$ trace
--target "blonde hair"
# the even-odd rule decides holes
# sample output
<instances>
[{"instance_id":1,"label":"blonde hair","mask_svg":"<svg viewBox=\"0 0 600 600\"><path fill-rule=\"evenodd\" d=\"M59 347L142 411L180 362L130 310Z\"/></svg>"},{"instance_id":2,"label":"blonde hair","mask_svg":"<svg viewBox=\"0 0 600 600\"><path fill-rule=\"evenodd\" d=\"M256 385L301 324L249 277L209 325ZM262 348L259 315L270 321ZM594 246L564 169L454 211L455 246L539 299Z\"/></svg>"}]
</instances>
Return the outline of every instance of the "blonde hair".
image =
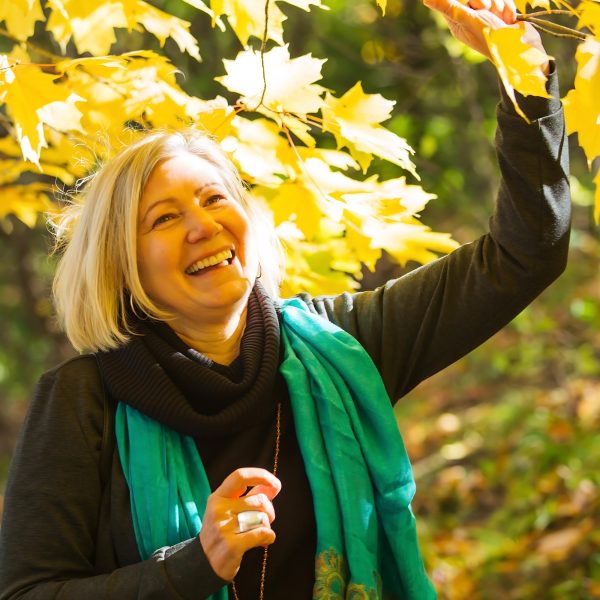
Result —
<instances>
[{"instance_id":1,"label":"blonde hair","mask_svg":"<svg viewBox=\"0 0 600 600\"><path fill-rule=\"evenodd\" d=\"M183 151L204 159L218 170L228 191L243 207L249 218L258 253L260 269L259 278L271 297L277 297L282 274L282 253L272 222L265 209L249 197L237 171L217 143L205 134L193 129L174 132L156 131L143 134L140 139L123 149L86 180L84 188L60 215L50 220L56 237L56 247L62 250L53 285L54 302L60 323L73 346L80 351L84 349L94 351L115 348L128 340L132 332L128 317L129 310L162 320L168 320L174 316L157 307L143 289L138 275L136 249L138 205L146 183L153 169L163 160Z\"/></svg>"}]
</instances>

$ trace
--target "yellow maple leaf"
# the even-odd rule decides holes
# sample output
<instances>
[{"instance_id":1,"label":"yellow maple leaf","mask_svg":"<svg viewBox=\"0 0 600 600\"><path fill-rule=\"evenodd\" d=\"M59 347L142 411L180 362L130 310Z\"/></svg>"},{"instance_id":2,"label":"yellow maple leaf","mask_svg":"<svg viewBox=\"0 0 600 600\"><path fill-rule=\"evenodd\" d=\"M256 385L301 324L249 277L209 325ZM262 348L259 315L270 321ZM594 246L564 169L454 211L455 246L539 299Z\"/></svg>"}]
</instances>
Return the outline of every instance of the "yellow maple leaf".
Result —
<instances>
[{"instance_id":1,"label":"yellow maple leaf","mask_svg":"<svg viewBox=\"0 0 600 600\"><path fill-rule=\"evenodd\" d=\"M197 42L189 32L190 23L164 12L141 0L115 0L107 2L96 2L96 0L48 0L48 6L53 10L47 22L47 29L52 32L64 53L71 37L79 53L88 52L95 55L107 55L112 45L116 41L115 28L139 29L140 24L158 39L162 46L169 37L175 41L181 50L200 60Z\"/></svg>"},{"instance_id":2,"label":"yellow maple leaf","mask_svg":"<svg viewBox=\"0 0 600 600\"><path fill-rule=\"evenodd\" d=\"M600 2L597 0L582 0L575 10L579 17L578 28L588 28L596 36L600 31Z\"/></svg>"},{"instance_id":3,"label":"yellow maple leaf","mask_svg":"<svg viewBox=\"0 0 600 600\"><path fill-rule=\"evenodd\" d=\"M93 0L48 0L48 5L52 10L46 26L53 35L65 55L68 42L72 38L79 53L88 52L95 55L103 55L108 54L112 45L116 40L114 29L118 27L123 28L127 27L128 22L121 2L97 2Z\"/></svg>"},{"instance_id":4,"label":"yellow maple leaf","mask_svg":"<svg viewBox=\"0 0 600 600\"><path fill-rule=\"evenodd\" d=\"M600 155L600 87L600 41L589 36L586 41L577 46L576 59L578 66L574 87L563 100L568 133L577 133L579 142L585 153L589 164Z\"/></svg>"},{"instance_id":5,"label":"yellow maple leaf","mask_svg":"<svg viewBox=\"0 0 600 600\"><path fill-rule=\"evenodd\" d=\"M58 76L45 73L38 67L29 63L18 64L12 59L10 63L14 65L10 69L8 57L0 57L0 79L0 97L6 105L7 112L13 121L24 158L39 166L40 150L47 145L44 133L44 123L62 131L76 130L81 131L81 113L74 103L84 100L65 87L54 83ZM21 52L13 52L10 56L22 56Z\"/></svg>"},{"instance_id":6,"label":"yellow maple leaf","mask_svg":"<svg viewBox=\"0 0 600 600\"><path fill-rule=\"evenodd\" d=\"M70 85L88 99L90 109L85 116L93 116L93 120L102 128L116 135L126 121L133 120L157 127L166 126L178 127L198 116L200 100L196 102L178 86L175 77L177 72L168 59L150 51L137 51L122 55L115 63L77 60L66 65L69 72ZM104 78L99 80L98 72L106 71ZM115 110L119 117L115 119Z\"/></svg>"},{"instance_id":7,"label":"yellow maple leaf","mask_svg":"<svg viewBox=\"0 0 600 600\"><path fill-rule=\"evenodd\" d=\"M282 297L287 297L303 291L313 294L337 294L350 289L356 289L359 285L357 279L343 272L334 270L331 265L336 264L339 254L340 248L347 253L347 249L335 239L324 239L317 242L308 242L302 239L302 235L292 223L286 222L278 228L278 234L286 251L286 271L281 291ZM359 262L355 260L352 264L360 266Z\"/></svg>"},{"instance_id":8,"label":"yellow maple leaf","mask_svg":"<svg viewBox=\"0 0 600 600\"><path fill-rule=\"evenodd\" d=\"M291 169L286 163L289 146L280 134L279 128L271 121L262 118L250 120L237 116L232 122L231 135L224 139L221 144L224 150L229 153L245 179L251 183L276 186L281 183L282 179L289 176Z\"/></svg>"},{"instance_id":9,"label":"yellow maple leaf","mask_svg":"<svg viewBox=\"0 0 600 600\"><path fill-rule=\"evenodd\" d=\"M9 184L18 179L22 173L29 171L31 167L30 163L24 162L19 155L18 157L12 157L0 158L0 186Z\"/></svg>"},{"instance_id":10,"label":"yellow maple leaf","mask_svg":"<svg viewBox=\"0 0 600 600\"><path fill-rule=\"evenodd\" d=\"M434 195L427 193L419 186L406 184L405 178L392 179L380 182L375 176L365 182L365 190L341 195L347 207L344 213L347 243L354 247L361 259L370 269L374 268L376 260L384 249L403 265L409 260L428 262L437 257L437 253L446 253L459 245L446 234L439 235L432 232L415 219L416 213L424 208Z\"/></svg>"},{"instance_id":11,"label":"yellow maple leaf","mask_svg":"<svg viewBox=\"0 0 600 600\"><path fill-rule=\"evenodd\" d=\"M341 218L341 212L345 207L337 201L345 194L352 193L364 192L372 188L371 180L364 181L352 178L339 171L332 170L329 164L317 157L309 157L299 165L300 171L299 171L310 184L323 198L334 199L334 205L327 211L331 219L338 220Z\"/></svg>"},{"instance_id":12,"label":"yellow maple leaf","mask_svg":"<svg viewBox=\"0 0 600 600\"><path fill-rule=\"evenodd\" d=\"M404 177L379 181L375 177L369 179L367 189L349 194L343 194L342 198L347 202L352 211L363 216L368 216L390 221L399 221L408 217L412 217L424 209L428 202L437 196L433 194L425 192L420 185L408 185Z\"/></svg>"},{"instance_id":13,"label":"yellow maple leaf","mask_svg":"<svg viewBox=\"0 0 600 600\"><path fill-rule=\"evenodd\" d=\"M387 6L387 0L377 0L377 5L381 8L383 16L384 15L385 15L386 8Z\"/></svg>"},{"instance_id":14,"label":"yellow maple leaf","mask_svg":"<svg viewBox=\"0 0 600 600\"><path fill-rule=\"evenodd\" d=\"M213 25L218 22L219 17L226 16L231 27L244 47L248 44L248 39L253 36L263 39L265 24L265 0L211 0L211 7L214 13L213 20ZM268 7L269 13L269 25L266 39L271 39L279 44L283 44L283 23L285 16L274 2L270 2Z\"/></svg>"},{"instance_id":15,"label":"yellow maple leaf","mask_svg":"<svg viewBox=\"0 0 600 600\"><path fill-rule=\"evenodd\" d=\"M213 18L214 12L201 0L182 0L187 4L207 14Z\"/></svg>"},{"instance_id":16,"label":"yellow maple leaf","mask_svg":"<svg viewBox=\"0 0 600 600\"><path fill-rule=\"evenodd\" d=\"M319 158L331 167L344 170L350 169L358 169L359 167L358 163L347 152L324 148L317 148L297 147L296 150L301 159L305 160L309 158Z\"/></svg>"},{"instance_id":17,"label":"yellow maple leaf","mask_svg":"<svg viewBox=\"0 0 600 600\"><path fill-rule=\"evenodd\" d=\"M359 81L339 99L328 93L326 97L326 103L322 110L324 130L333 133L339 148L346 146L353 157L360 165L365 172L375 155L404 168L416 175L410 156L413 152L406 140L381 126L381 122L389 118L394 102L387 100L379 94L365 94Z\"/></svg>"},{"instance_id":18,"label":"yellow maple leaf","mask_svg":"<svg viewBox=\"0 0 600 600\"><path fill-rule=\"evenodd\" d=\"M268 203L275 216L275 223L278 225L286 221L293 221L302 233L304 239L314 240L324 233L324 226L331 236L343 234L344 229L342 222L346 205L339 197L345 193L363 191L371 188L371 183L353 179L338 171L334 171L322 159L312 156L298 163L295 172L288 171L290 177L269 193L262 189L261 193Z\"/></svg>"},{"instance_id":19,"label":"yellow maple leaf","mask_svg":"<svg viewBox=\"0 0 600 600\"><path fill-rule=\"evenodd\" d=\"M91 149L88 144L82 143L81 136L72 133L64 134L58 131L50 129L46 132L48 144L47 148L42 149L40 160L43 172L60 180L70 187L78 179L89 173L96 166L97 155L92 154Z\"/></svg>"},{"instance_id":20,"label":"yellow maple leaf","mask_svg":"<svg viewBox=\"0 0 600 600\"><path fill-rule=\"evenodd\" d=\"M193 123L219 140L221 140L230 134L232 122L236 114L235 109L229 105L225 98L219 96L211 100L205 101L195 97L189 98L186 108L186 112L190 117Z\"/></svg>"},{"instance_id":21,"label":"yellow maple leaf","mask_svg":"<svg viewBox=\"0 0 600 600\"><path fill-rule=\"evenodd\" d=\"M434 232L428 227L417 221L386 223L373 219L363 220L363 230L370 239L372 247L384 249L402 265L406 264L409 260L413 260L425 264L438 258L440 253L445 254L455 249L458 245L449 234Z\"/></svg>"},{"instance_id":22,"label":"yellow maple leaf","mask_svg":"<svg viewBox=\"0 0 600 600\"><path fill-rule=\"evenodd\" d=\"M70 74L80 67L93 76L101 79L108 80L114 75L115 69L120 70L125 70L127 66L127 60L125 56L94 56L90 57L82 57L74 59L68 59L55 63L56 70L66 74Z\"/></svg>"},{"instance_id":23,"label":"yellow maple leaf","mask_svg":"<svg viewBox=\"0 0 600 600\"><path fill-rule=\"evenodd\" d=\"M313 83L321 79L321 67L325 61L316 59L309 54L294 59L290 58L288 46L274 48L264 55L267 84L262 105L269 111L295 113L301 115L318 111L325 104L321 97L326 88ZM235 60L223 60L227 75L215 78L226 88L242 95L242 103L254 110L258 105L264 90L260 53L250 48L239 53Z\"/></svg>"},{"instance_id":24,"label":"yellow maple leaf","mask_svg":"<svg viewBox=\"0 0 600 600\"><path fill-rule=\"evenodd\" d=\"M485 27L484 33L493 61L497 68L499 76L518 114L528 120L516 101L515 90L525 96L533 95L547 98L550 97L546 90L545 85L547 78L543 73L542 66L551 57L537 49L526 44L521 40L526 30L523 22L514 27L507 27L494 30Z\"/></svg>"},{"instance_id":25,"label":"yellow maple leaf","mask_svg":"<svg viewBox=\"0 0 600 600\"><path fill-rule=\"evenodd\" d=\"M376 264L382 253L380 248L374 248L372 245L372 240L364 233L362 225L363 219L355 213L348 211L345 215L345 223L346 225L345 238L350 249L352 249L356 255L360 257L360 261L372 272L375 270Z\"/></svg>"},{"instance_id":26,"label":"yellow maple leaf","mask_svg":"<svg viewBox=\"0 0 600 600\"><path fill-rule=\"evenodd\" d=\"M22 157L20 147L16 140L9 136L0 137L0 153L6 157L14 158L17 159ZM0 56L0 62L3 60ZM0 96L1 99L1 93Z\"/></svg>"},{"instance_id":27,"label":"yellow maple leaf","mask_svg":"<svg viewBox=\"0 0 600 600\"><path fill-rule=\"evenodd\" d=\"M293 221L306 239L313 239L319 234L321 222L323 215L321 198L315 193L313 189L302 181L285 182L276 188L275 195L268 205L273 212L275 225L278 225L285 221Z\"/></svg>"},{"instance_id":28,"label":"yellow maple leaf","mask_svg":"<svg viewBox=\"0 0 600 600\"><path fill-rule=\"evenodd\" d=\"M122 76L123 71L113 71L114 75L110 78L104 80L82 68L82 69L68 69L68 85L77 95L87 98L81 122L86 134L85 145L99 146L97 151L100 156L105 156L106 152L102 149L101 144L109 145L113 139L117 139L125 121L130 117L135 120L134 115L127 115L124 104L127 97L123 91Z\"/></svg>"},{"instance_id":29,"label":"yellow maple leaf","mask_svg":"<svg viewBox=\"0 0 600 600\"><path fill-rule=\"evenodd\" d=\"M2 202L0 202L0 220L9 214L13 214L20 220L29 227L35 227L39 214L51 209L51 204L47 195L48 188L45 184L33 183L34 184L9 186L2 188L0 194L2 198Z\"/></svg>"},{"instance_id":30,"label":"yellow maple leaf","mask_svg":"<svg viewBox=\"0 0 600 600\"><path fill-rule=\"evenodd\" d=\"M197 42L190 32L190 23L167 13L141 0L122 0L127 18L129 30L135 28L137 23L141 24L144 28L159 40L161 47L165 44L166 38L172 38L182 52L186 52L198 61L201 59Z\"/></svg>"},{"instance_id":31,"label":"yellow maple leaf","mask_svg":"<svg viewBox=\"0 0 600 600\"><path fill-rule=\"evenodd\" d=\"M213 24L220 24L219 17L226 16L231 27L243 46L247 45L249 38L253 36L263 39L265 32L265 0L211 0L211 6L213 13ZM270 39L283 46L283 21L287 18L273 0L268 5L268 29L266 39ZM282 0L304 10L309 11L312 5L322 8L327 8L318 0Z\"/></svg>"},{"instance_id":32,"label":"yellow maple leaf","mask_svg":"<svg viewBox=\"0 0 600 600\"><path fill-rule=\"evenodd\" d=\"M227 135L229 122L233 115L233 110L223 98L208 102L190 96L179 87L176 80L177 71L167 59L151 51L135 51L116 57L91 57L59 62L57 67L68 76L68 86L88 101L83 119L86 131L106 139L118 138L126 121L135 121L145 125L159 127L164 126L175 127L195 123L219 137Z\"/></svg>"},{"instance_id":33,"label":"yellow maple leaf","mask_svg":"<svg viewBox=\"0 0 600 600\"><path fill-rule=\"evenodd\" d=\"M25 40L33 35L36 21L41 21L45 19L39 0L6 0L0 3L0 20L5 22L7 30L13 35L20 40Z\"/></svg>"},{"instance_id":34,"label":"yellow maple leaf","mask_svg":"<svg viewBox=\"0 0 600 600\"><path fill-rule=\"evenodd\" d=\"M551 0L514 0L518 11L522 13L526 13L528 6L532 8L541 8L547 10L551 10Z\"/></svg>"}]
</instances>

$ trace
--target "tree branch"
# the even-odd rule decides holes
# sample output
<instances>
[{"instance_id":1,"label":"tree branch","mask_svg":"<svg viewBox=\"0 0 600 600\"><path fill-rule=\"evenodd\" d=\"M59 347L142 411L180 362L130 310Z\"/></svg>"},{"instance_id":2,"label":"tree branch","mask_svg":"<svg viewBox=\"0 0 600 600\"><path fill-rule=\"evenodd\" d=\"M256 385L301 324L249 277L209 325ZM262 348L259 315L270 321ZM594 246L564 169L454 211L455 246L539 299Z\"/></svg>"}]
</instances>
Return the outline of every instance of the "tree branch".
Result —
<instances>
[{"instance_id":1,"label":"tree branch","mask_svg":"<svg viewBox=\"0 0 600 600\"><path fill-rule=\"evenodd\" d=\"M17 37L11 33L6 29L0 27L0 35L15 42L20 44L25 42L26 46L38 54L46 57L54 61L59 61L64 59L64 57L56 55L49 51L27 40L22 40Z\"/></svg>"},{"instance_id":2,"label":"tree branch","mask_svg":"<svg viewBox=\"0 0 600 600\"><path fill-rule=\"evenodd\" d=\"M255 113L263 104L267 89L266 68L264 59L268 36L269 16L270 0L265 0L264 14L265 24L261 44L260 51L261 71L262 69L263 87L262 93L258 104L253 108L248 110Z\"/></svg>"},{"instance_id":3,"label":"tree branch","mask_svg":"<svg viewBox=\"0 0 600 600\"><path fill-rule=\"evenodd\" d=\"M587 38L586 34L572 28L560 25L548 20L535 17L528 14L526 15L517 15L517 21L528 22L538 29L545 32L558 37L567 37L583 41Z\"/></svg>"}]
</instances>

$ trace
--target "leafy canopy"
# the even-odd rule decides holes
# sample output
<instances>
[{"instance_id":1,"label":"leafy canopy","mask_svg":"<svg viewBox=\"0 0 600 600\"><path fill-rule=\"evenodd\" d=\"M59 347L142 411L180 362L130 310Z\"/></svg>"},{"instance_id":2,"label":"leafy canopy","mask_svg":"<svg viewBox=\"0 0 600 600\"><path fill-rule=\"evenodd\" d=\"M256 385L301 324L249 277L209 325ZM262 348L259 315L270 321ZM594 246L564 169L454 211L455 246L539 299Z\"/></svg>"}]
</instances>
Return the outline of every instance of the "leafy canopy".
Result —
<instances>
[{"instance_id":1,"label":"leafy canopy","mask_svg":"<svg viewBox=\"0 0 600 600\"><path fill-rule=\"evenodd\" d=\"M432 195L401 177L383 181L366 173L375 158L393 163L418 180L407 141L385 127L395 104L378 94L365 92L360 81L341 94L321 84L324 60L308 55L296 56L284 40L285 3L307 11L327 8L321 0L181 0L209 19L216 33L230 26L243 47L236 57L223 59L223 72L215 78L238 98L232 105L221 96L207 99L188 94L178 83L177 70L164 55L146 49L111 56L117 30L144 31L156 38L162 48L168 38L194 60L201 61L201 48L190 30L190 23L140 0L16 0L0 4L0 34L13 44L0 58L0 161L4 167L0 183L3 189L0 217L11 212L32 226L37 212L46 210L57 184L67 187L93 170L94 165L137 134L139 128L197 126L217 138L238 168L257 200L269 207L289 257L283 294L303 290L331 293L357 286L363 264L372 269L384 250L402 265L411 259L424 263L457 246L447 234L432 232L418 217ZM582 0L576 8L563 1L537 0L520 5L549 12L553 4L573 13L586 37L577 54L579 68L575 85L565 99L570 132L577 132L590 164L599 154L600 107L596 101L600 87L599 46L595 33L600 21L597 0ZM545 77L539 68L545 57L524 47L521 28L487 33L490 50L509 93L545 95ZM38 21L60 49L60 56L32 42ZM321 147L323 134L329 134L336 149ZM376 0L383 13L386 0Z\"/></svg>"}]
</instances>

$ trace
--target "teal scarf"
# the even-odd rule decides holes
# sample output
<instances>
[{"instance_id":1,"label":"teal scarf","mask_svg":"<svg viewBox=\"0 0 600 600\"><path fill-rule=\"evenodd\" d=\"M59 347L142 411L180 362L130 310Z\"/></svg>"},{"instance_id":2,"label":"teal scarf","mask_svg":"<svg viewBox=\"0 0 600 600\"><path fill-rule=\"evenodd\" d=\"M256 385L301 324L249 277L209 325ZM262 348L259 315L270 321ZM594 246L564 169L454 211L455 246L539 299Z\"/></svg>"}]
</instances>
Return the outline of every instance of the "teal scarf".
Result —
<instances>
[{"instance_id":1,"label":"teal scarf","mask_svg":"<svg viewBox=\"0 0 600 600\"><path fill-rule=\"evenodd\" d=\"M410 507L415 488L410 465L383 382L367 353L353 337L329 322L312 314L298 298L282 301L284 358L280 367L289 391L299 444L313 495L317 528L317 547L314 598L382 598L391 595L401 599L426 600L437 597L425 572L417 543L415 519ZM198 534L210 489L205 471L192 438L179 434L120 402L116 414L116 436L120 459L129 488L135 534L142 560L148 558L157 547L175 544ZM227 588L222 588L212 599L227 599ZM166 519L155 518L161 514L167 515Z\"/></svg>"}]
</instances>

